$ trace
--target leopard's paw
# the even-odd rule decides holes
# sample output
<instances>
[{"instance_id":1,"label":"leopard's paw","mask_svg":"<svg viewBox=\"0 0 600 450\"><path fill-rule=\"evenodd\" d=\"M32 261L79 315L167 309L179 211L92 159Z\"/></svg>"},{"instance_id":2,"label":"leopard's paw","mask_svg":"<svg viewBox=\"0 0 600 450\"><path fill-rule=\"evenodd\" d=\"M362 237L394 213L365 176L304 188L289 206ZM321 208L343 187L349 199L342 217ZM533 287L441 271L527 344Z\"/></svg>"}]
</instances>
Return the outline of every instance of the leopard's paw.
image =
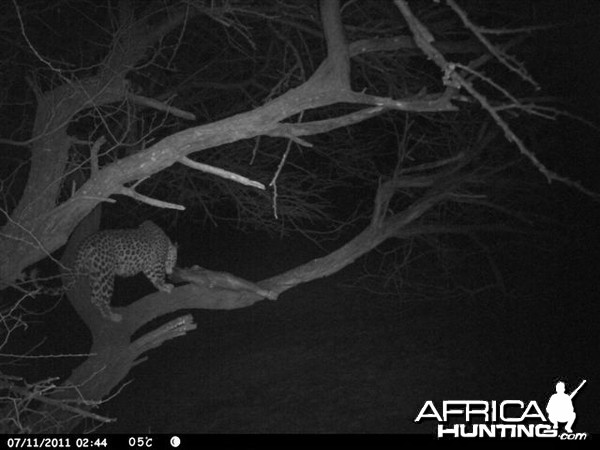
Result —
<instances>
[{"instance_id":1,"label":"leopard's paw","mask_svg":"<svg viewBox=\"0 0 600 450\"><path fill-rule=\"evenodd\" d=\"M174 285L167 283L166 283L159 287L159 290L167 293L171 293L174 287Z\"/></svg>"}]
</instances>

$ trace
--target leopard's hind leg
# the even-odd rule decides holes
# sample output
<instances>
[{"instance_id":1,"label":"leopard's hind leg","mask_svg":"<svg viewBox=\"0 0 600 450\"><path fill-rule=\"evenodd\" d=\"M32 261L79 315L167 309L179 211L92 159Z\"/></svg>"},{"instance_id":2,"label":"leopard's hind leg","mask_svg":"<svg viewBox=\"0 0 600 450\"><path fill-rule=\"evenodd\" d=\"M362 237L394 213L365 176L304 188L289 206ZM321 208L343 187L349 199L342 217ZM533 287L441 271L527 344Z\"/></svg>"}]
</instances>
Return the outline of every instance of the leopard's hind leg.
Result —
<instances>
[{"instance_id":1,"label":"leopard's hind leg","mask_svg":"<svg viewBox=\"0 0 600 450\"><path fill-rule=\"evenodd\" d=\"M115 322L120 322L122 319L122 315L113 312L110 307L110 301L111 301L114 288L114 274L110 273L104 274L94 273L90 275L91 301L99 310L103 317Z\"/></svg>"}]
</instances>

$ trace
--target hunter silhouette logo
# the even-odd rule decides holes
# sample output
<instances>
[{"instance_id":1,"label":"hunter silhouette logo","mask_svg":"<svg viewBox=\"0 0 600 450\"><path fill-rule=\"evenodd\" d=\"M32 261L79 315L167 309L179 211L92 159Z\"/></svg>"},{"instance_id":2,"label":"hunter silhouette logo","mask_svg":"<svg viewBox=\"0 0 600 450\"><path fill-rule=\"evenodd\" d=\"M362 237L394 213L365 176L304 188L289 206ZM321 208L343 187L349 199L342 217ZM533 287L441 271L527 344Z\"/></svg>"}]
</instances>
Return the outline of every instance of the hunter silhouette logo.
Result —
<instances>
[{"instance_id":1,"label":"hunter silhouette logo","mask_svg":"<svg viewBox=\"0 0 600 450\"><path fill-rule=\"evenodd\" d=\"M572 401L573 398L586 382L584 379L577 388L570 394L565 394L565 383L561 381L556 383L556 393L550 397L546 410L548 414L548 418L553 425L553 429L558 429L558 422L565 423L565 431L572 434L572 427L575 421L576 417Z\"/></svg>"}]
</instances>

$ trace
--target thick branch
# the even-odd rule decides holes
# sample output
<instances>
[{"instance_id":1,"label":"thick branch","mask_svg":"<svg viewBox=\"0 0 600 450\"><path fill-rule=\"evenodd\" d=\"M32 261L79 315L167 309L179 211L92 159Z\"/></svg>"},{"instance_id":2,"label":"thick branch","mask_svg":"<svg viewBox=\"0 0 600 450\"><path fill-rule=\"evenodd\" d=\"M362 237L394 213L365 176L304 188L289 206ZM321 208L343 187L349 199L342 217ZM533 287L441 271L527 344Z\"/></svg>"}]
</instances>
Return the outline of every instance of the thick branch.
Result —
<instances>
[{"instance_id":1,"label":"thick branch","mask_svg":"<svg viewBox=\"0 0 600 450\"><path fill-rule=\"evenodd\" d=\"M321 0L321 16L327 47L327 58L330 62L334 75L330 77L338 86L346 89L350 89L350 69L348 48L341 16L339 0Z\"/></svg>"}]
</instances>

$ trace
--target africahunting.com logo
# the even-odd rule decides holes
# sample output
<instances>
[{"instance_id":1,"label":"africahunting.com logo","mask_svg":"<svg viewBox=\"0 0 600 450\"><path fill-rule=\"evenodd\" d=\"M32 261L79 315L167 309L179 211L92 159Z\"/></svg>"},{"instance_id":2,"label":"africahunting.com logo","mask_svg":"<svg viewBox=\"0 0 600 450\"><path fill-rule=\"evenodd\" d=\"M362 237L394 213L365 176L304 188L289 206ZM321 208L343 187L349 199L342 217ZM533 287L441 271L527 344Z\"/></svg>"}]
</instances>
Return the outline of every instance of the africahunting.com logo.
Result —
<instances>
[{"instance_id":1,"label":"africahunting.com logo","mask_svg":"<svg viewBox=\"0 0 600 450\"><path fill-rule=\"evenodd\" d=\"M447 400L436 406L432 400L426 401L414 421L418 423L428 420L434 420L438 422L437 429L437 437L456 437L469 438L492 437L508 438L519 437L542 437L557 438L565 440L584 440L589 436L585 432L574 433L572 428L577 416L574 409L572 400L587 381L583 380L576 389L569 394L565 393L565 382L559 381L555 386L556 392L550 396L544 413L536 401L525 402L518 400L491 401L477 400Z\"/></svg>"}]
</instances>

